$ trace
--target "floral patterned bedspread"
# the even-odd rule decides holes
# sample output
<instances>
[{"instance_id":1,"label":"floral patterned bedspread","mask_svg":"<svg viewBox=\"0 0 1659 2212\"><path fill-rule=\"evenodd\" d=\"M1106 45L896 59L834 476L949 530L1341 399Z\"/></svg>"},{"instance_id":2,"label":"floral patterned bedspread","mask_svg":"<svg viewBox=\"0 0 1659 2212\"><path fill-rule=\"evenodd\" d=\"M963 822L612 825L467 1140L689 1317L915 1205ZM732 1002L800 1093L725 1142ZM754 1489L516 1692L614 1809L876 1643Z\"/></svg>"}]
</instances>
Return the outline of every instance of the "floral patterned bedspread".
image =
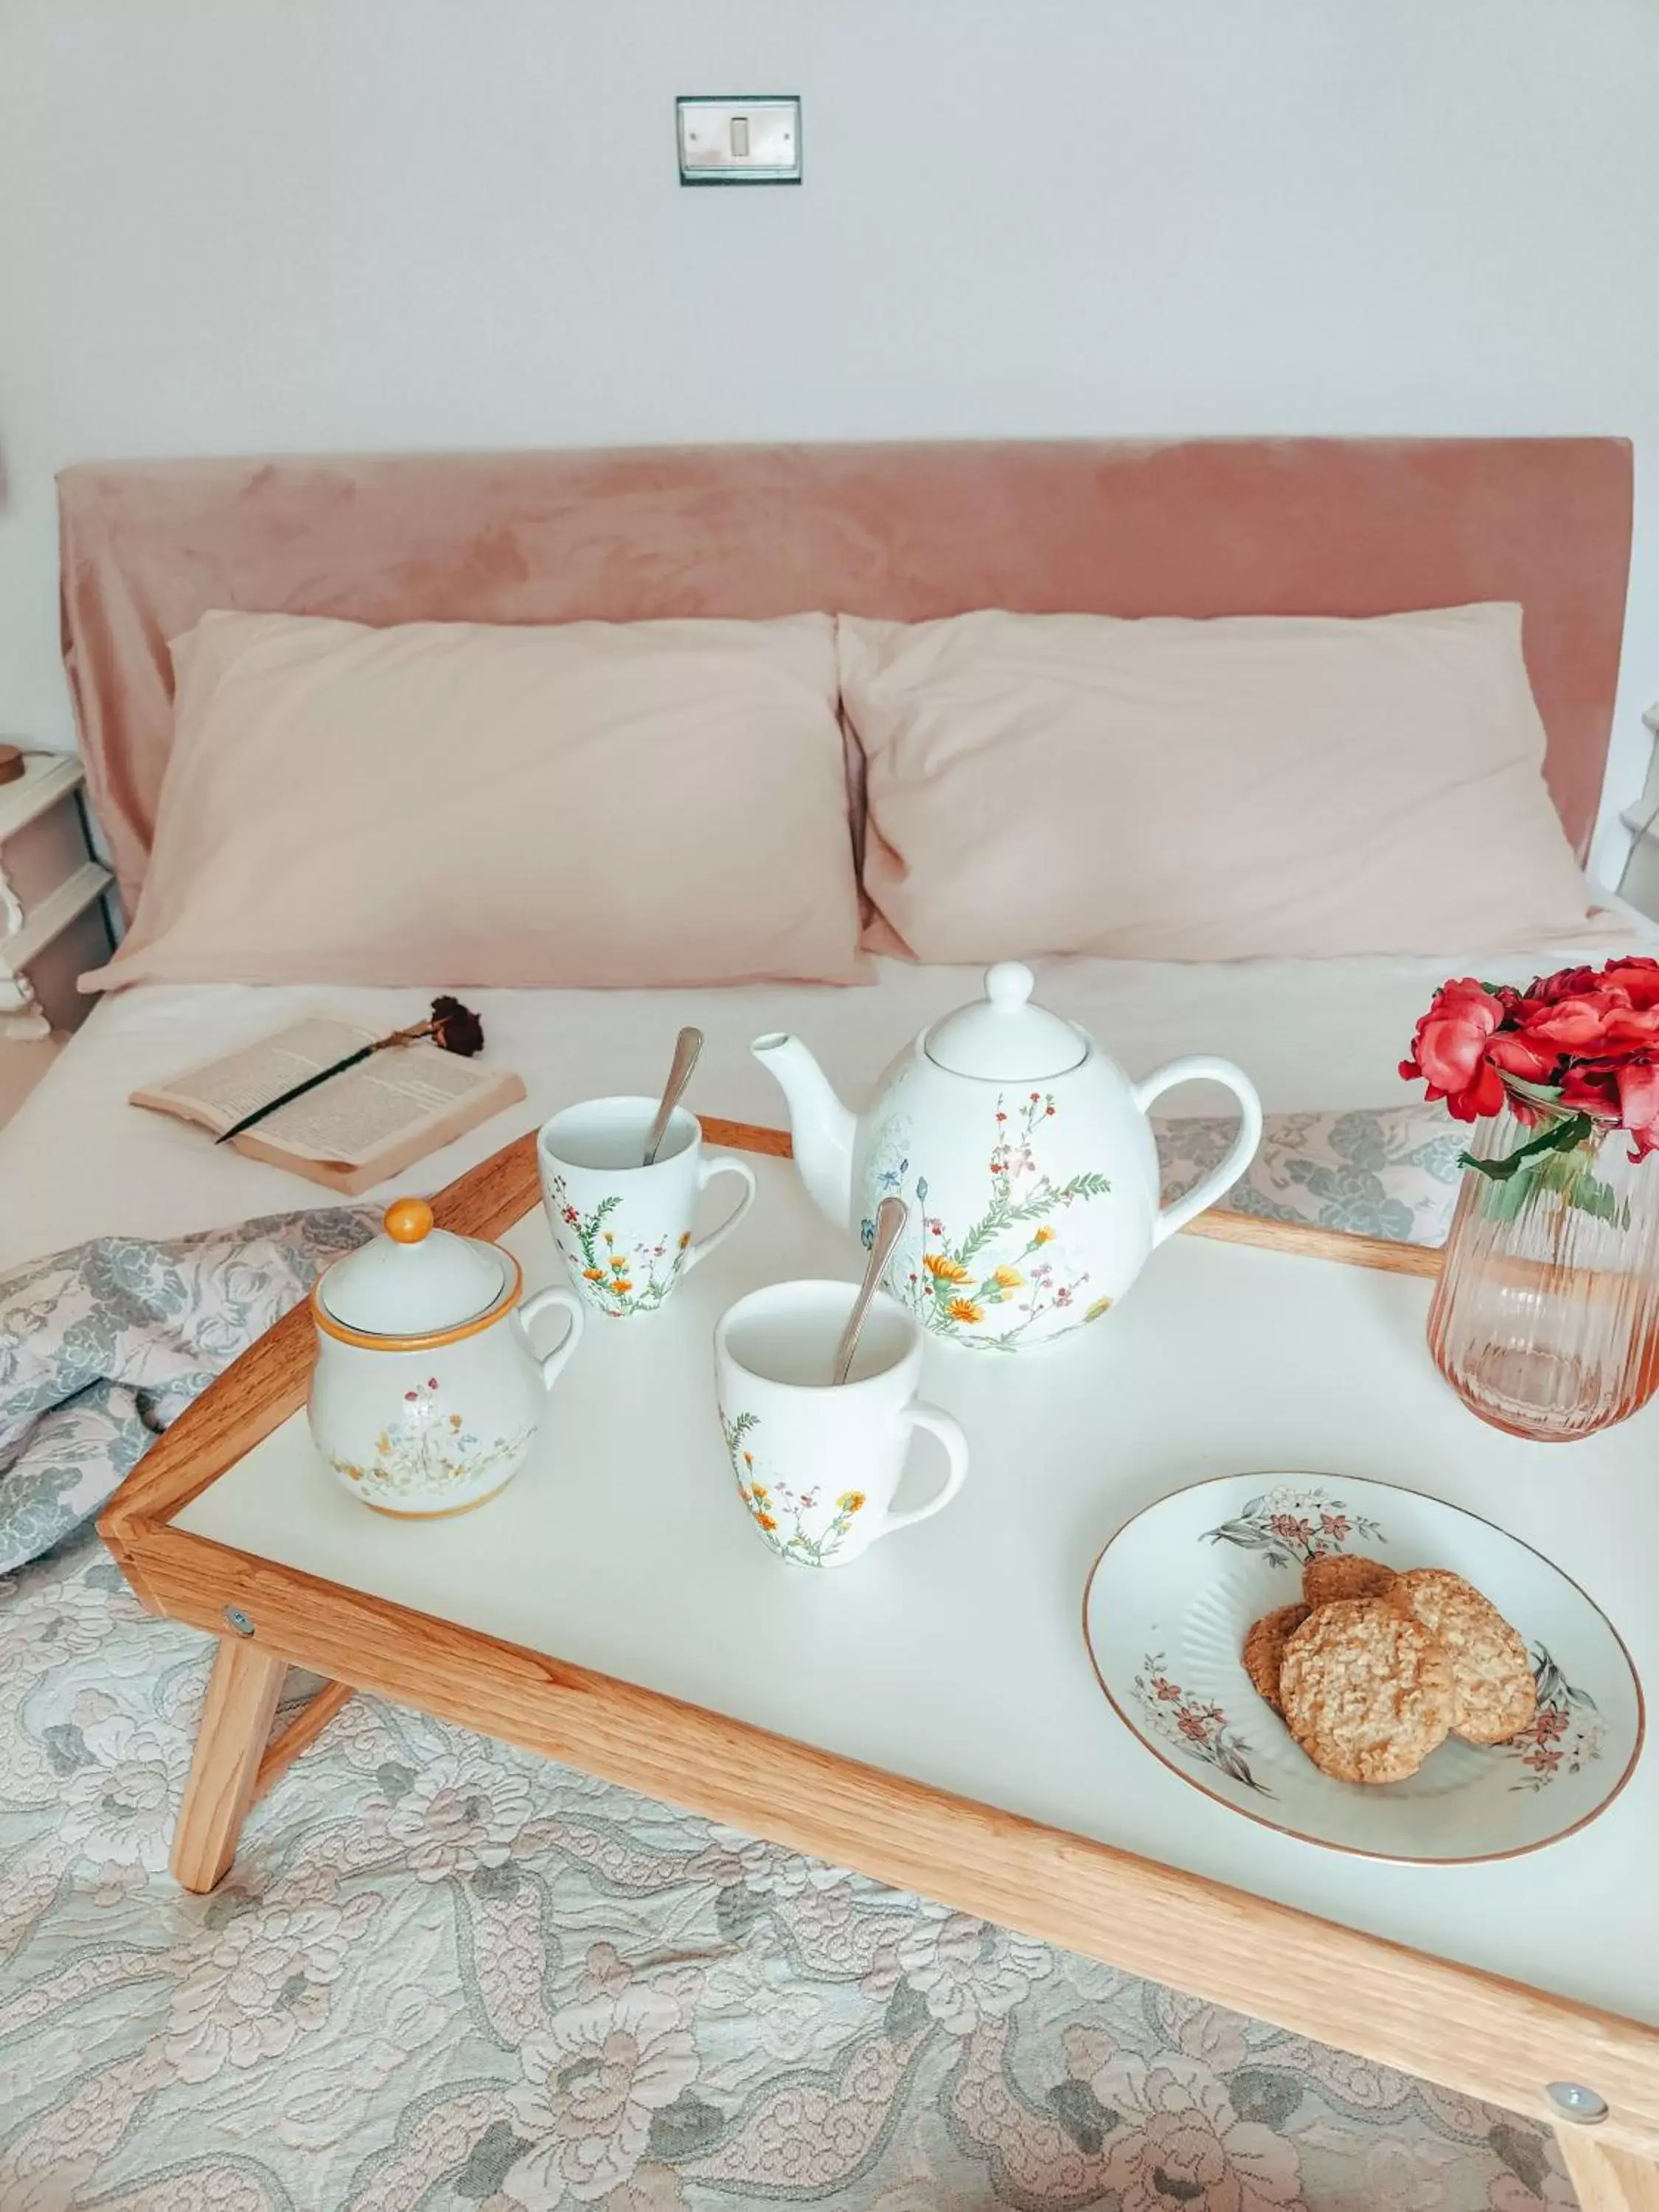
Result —
<instances>
[{"instance_id":1,"label":"floral patterned bedspread","mask_svg":"<svg viewBox=\"0 0 1659 2212\"><path fill-rule=\"evenodd\" d=\"M206 1899L177 1890L163 1867L206 1677L205 1639L144 1615L89 1533L0 1584L0 2209L26 2212L538 2212L568 2204L637 2212L821 2203L862 2212L1273 2212L1302 2206L1321 2212L1567 2212L1573 2201L1547 2135L1528 2123L371 1699L354 1699L252 1816L233 1875Z\"/></svg>"}]
</instances>

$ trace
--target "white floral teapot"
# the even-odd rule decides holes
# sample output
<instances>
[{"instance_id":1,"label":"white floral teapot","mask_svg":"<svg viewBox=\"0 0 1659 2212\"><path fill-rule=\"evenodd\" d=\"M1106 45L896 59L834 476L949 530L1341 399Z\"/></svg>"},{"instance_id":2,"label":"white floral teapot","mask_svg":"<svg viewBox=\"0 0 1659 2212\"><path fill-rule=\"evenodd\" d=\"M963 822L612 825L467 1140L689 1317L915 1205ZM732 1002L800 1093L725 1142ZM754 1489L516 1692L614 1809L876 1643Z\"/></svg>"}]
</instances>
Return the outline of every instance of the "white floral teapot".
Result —
<instances>
[{"instance_id":1,"label":"white floral teapot","mask_svg":"<svg viewBox=\"0 0 1659 2212\"><path fill-rule=\"evenodd\" d=\"M921 1035L886 1070L873 1105L860 1121L838 1100L809 1050L793 1035L765 1035L750 1049L776 1076L789 1103L794 1154L809 1194L828 1215L870 1239L879 1199L895 1192L908 1203L909 1219L888 1272L889 1286L932 1334L963 1346L1012 1351L1048 1343L1103 1314L1128 1289L1153 1246L1222 1196L1248 1165L1261 1138L1261 1105L1250 1081L1231 1062L1203 1055L1178 1058L1137 1085L1079 1027L1030 1002L1035 978L1024 964L1005 962L988 970L985 998L957 1009ZM1160 1209L1158 1157L1145 1109L1167 1089L1195 1079L1221 1083L1239 1099L1242 1127L1223 1162L1180 1200Z\"/></svg>"}]
</instances>

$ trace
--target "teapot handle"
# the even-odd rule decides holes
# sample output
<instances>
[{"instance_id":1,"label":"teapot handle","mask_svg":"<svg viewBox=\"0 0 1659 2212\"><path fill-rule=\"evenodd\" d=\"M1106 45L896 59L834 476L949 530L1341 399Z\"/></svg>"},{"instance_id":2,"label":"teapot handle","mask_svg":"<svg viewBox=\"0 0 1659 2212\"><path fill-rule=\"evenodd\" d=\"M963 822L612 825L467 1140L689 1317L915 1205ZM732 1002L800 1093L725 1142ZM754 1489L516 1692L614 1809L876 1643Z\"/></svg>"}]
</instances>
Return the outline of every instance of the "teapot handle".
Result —
<instances>
[{"instance_id":1,"label":"teapot handle","mask_svg":"<svg viewBox=\"0 0 1659 2212\"><path fill-rule=\"evenodd\" d=\"M1131 1088L1137 1104L1144 1113L1158 1096L1181 1084L1200 1079L1216 1082L1229 1090L1240 1103L1241 1129L1220 1164L1184 1195L1159 1210L1154 1224L1153 1243L1155 1246L1224 1196L1248 1167L1261 1141L1262 1125L1261 1103L1255 1087L1237 1065L1210 1055L1191 1055L1172 1060Z\"/></svg>"}]
</instances>

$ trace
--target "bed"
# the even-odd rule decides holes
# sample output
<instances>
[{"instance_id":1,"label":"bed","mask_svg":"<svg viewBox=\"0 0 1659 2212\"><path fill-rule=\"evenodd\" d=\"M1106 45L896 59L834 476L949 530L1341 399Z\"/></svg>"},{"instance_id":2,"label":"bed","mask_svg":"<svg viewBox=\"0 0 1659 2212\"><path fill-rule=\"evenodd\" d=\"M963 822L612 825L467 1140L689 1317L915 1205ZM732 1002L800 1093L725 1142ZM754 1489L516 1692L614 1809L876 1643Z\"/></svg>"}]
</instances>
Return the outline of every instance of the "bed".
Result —
<instances>
[{"instance_id":1,"label":"bed","mask_svg":"<svg viewBox=\"0 0 1659 2212\"><path fill-rule=\"evenodd\" d=\"M356 1699L252 1823L228 1893L182 1900L159 1871L206 1663L194 1636L143 1619L94 1543L82 1539L21 1576L0 1609L0 1833L15 1845L1 1910L0 2035L30 2027L1 2097L0 2203L209 2206L610 2203L622 2212L763 2197L853 2204L1432 2205L1518 2212L1571 2201L1547 2134L1518 2120L385 1707ZM208 607L518 622L678 611L762 615L827 605L913 617L986 604L1127 612L1382 611L1489 598L1519 598L1558 810L1582 854L1598 801L1621 626L1629 512L1628 449L1595 440L776 451L410 461L167 465L74 471L64 480L65 636L94 798L129 902L142 879L167 740L164 641ZM167 1237L330 1196L123 1103L130 1089L319 1005L384 1028L409 1017L406 993L155 984L104 1000L0 1139L0 1267L94 1236ZM578 1095L653 1087L675 1026L695 1018L709 1039L693 1103L727 1117L780 1121L781 1103L745 1047L762 1030L796 1029L853 1099L919 1026L974 992L974 973L882 959L872 988L752 986L717 993L482 992L491 1052L526 1077L526 1104L423 1164L416 1181L434 1188ZM1046 962L1039 990L1137 1073L1185 1050L1222 1052L1251 1071L1268 1110L1377 1107L1396 1096L1395 1065L1432 986L1479 952L1449 946L1443 957L1226 964ZM118 1835L104 1812L118 1771L151 1791ZM1610 906L1608 947L1655 933ZM1532 955L1480 969L1518 979L1553 961Z\"/></svg>"}]
</instances>

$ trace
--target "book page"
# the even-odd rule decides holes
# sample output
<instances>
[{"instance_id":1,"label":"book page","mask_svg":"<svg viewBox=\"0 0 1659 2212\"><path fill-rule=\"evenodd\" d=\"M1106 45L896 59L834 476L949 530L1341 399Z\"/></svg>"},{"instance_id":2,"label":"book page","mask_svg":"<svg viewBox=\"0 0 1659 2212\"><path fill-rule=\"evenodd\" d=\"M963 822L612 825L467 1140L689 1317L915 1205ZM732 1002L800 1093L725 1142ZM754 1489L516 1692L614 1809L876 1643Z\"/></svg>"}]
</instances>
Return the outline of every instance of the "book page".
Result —
<instances>
[{"instance_id":1,"label":"book page","mask_svg":"<svg viewBox=\"0 0 1659 2212\"><path fill-rule=\"evenodd\" d=\"M309 1018L224 1056L198 1066L147 1090L146 1100L165 1101L191 1112L214 1130L222 1130L306 1078L374 1040L374 1031L333 1018ZM332 1085L319 1086L319 1091L332 1091Z\"/></svg>"},{"instance_id":2,"label":"book page","mask_svg":"<svg viewBox=\"0 0 1659 2212\"><path fill-rule=\"evenodd\" d=\"M249 1133L297 1155L356 1166L363 1163L396 1139L444 1116L466 1096L494 1087L501 1080L499 1068L484 1067L423 1042L380 1052L278 1110Z\"/></svg>"}]
</instances>

